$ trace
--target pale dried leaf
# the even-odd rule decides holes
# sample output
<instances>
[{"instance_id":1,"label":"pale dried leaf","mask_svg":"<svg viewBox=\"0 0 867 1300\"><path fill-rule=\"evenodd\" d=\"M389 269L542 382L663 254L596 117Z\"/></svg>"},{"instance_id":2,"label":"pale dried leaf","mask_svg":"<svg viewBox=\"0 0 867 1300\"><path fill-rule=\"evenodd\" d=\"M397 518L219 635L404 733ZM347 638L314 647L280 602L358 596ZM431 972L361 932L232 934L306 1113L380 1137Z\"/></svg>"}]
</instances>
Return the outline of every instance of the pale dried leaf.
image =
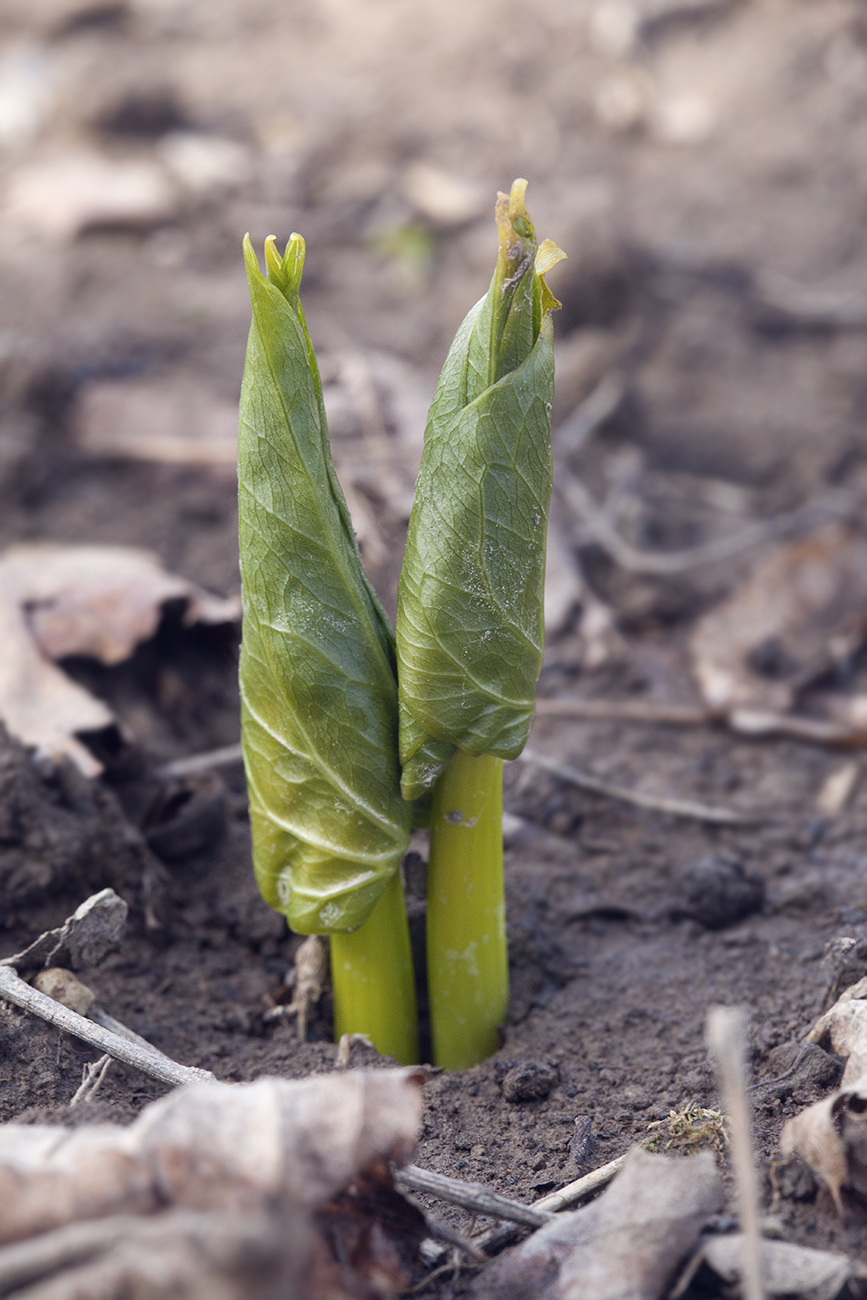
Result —
<instances>
[{"instance_id":1,"label":"pale dried leaf","mask_svg":"<svg viewBox=\"0 0 867 1300\"><path fill-rule=\"evenodd\" d=\"M816 798L816 809L820 816L828 818L836 817L845 809L853 793L860 774L860 767L857 761L850 760L834 770L823 783Z\"/></svg>"},{"instance_id":2,"label":"pale dried leaf","mask_svg":"<svg viewBox=\"0 0 867 1300\"><path fill-rule=\"evenodd\" d=\"M867 1269L859 1262L837 1252L824 1251L775 1240L763 1240L762 1247L763 1281L767 1297L797 1296L799 1300L834 1300L848 1281L867 1276ZM740 1282L743 1235L736 1233L712 1238L702 1248L702 1259L722 1280L730 1285Z\"/></svg>"},{"instance_id":3,"label":"pale dried leaf","mask_svg":"<svg viewBox=\"0 0 867 1300\"><path fill-rule=\"evenodd\" d=\"M40 237L61 243L71 240L89 228L109 226L130 229L146 229L163 222L172 216L177 206L176 194L164 170L152 161L116 160L102 155L80 152L28 163L13 173L6 192L5 215L13 224L33 231Z\"/></svg>"},{"instance_id":4,"label":"pale dried leaf","mask_svg":"<svg viewBox=\"0 0 867 1300\"><path fill-rule=\"evenodd\" d=\"M846 989L834 1005L823 1015L809 1035L807 1040L821 1044L827 1039L832 1051L848 1059L841 1081L841 1090L856 1086L867 1074L867 999L855 993L857 985Z\"/></svg>"},{"instance_id":5,"label":"pale dried leaf","mask_svg":"<svg viewBox=\"0 0 867 1300\"><path fill-rule=\"evenodd\" d=\"M685 1159L654 1155L635 1148L608 1190L593 1205L561 1215L484 1271L472 1294L479 1300L588 1300L659 1300L683 1258L688 1254L706 1218L721 1208L724 1199L721 1179L713 1156L707 1151Z\"/></svg>"},{"instance_id":6,"label":"pale dried leaf","mask_svg":"<svg viewBox=\"0 0 867 1300\"><path fill-rule=\"evenodd\" d=\"M799 690L833 663L841 652L853 650L862 641L867 620L867 538L837 523L806 539L787 545L757 567L748 583L699 622L690 641L696 679L709 706L718 710L749 708L782 712L790 707Z\"/></svg>"},{"instance_id":7,"label":"pale dried leaf","mask_svg":"<svg viewBox=\"0 0 867 1300\"><path fill-rule=\"evenodd\" d=\"M167 601L185 601L187 623L232 621L240 615L237 601L216 598L186 580L167 573L150 553L132 548L44 544L16 546L0 556L0 717L12 734L50 758L69 755L86 775L96 775L102 769L77 736L114 725L110 709L75 683L50 661L73 655L90 656L110 665L130 657L136 645L154 634Z\"/></svg>"},{"instance_id":8,"label":"pale dried leaf","mask_svg":"<svg viewBox=\"0 0 867 1300\"><path fill-rule=\"evenodd\" d=\"M324 1274L329 1283L326 1261L316 1259L316 1240L308 1222L299 1214L252 1214L243 1216L172 1210L147 1218L119 1215L98 1221L71 1224L28 1241L0 1249L0 1295L25 1300L161 1300L169 1295L174 1300L282 1300L301 1295L310 1300L320 1294L316 1274ZM328 1300L341 1300L342 1292L331 1288Z\"/></svg>"},{"instance_id":9,"label":"pale dried leaf","mask_svg":"<svg viewBox=\"0 0 867 1300\"><path fill-rule=\"evenodd\" d=\"M84 387L76 409L74 431L77 444L86 452L99 456L125 457L134 460L227 467L234 473L237 462L238 405L216 397L200 386L187 382L130 382L115 380L93 381Z\"/></svg>"},{"instance_id":10,"label":"pale dried leaf","mask_svg":"<svg viewBox=\"0 0 867 1300\"><path fill-rule=\"evenodd\" d=\"M405 1163L412 1157L421 1111L420 1076L411 1070L349 1072L292 1082L268 1078L249 1084L204 1083L181 1088L147 1107L128 1129L109 1125L74 1129L0 1124L0 1241L15 1241L74 1221L122 1213L150 1213L159 1205L205 1210L253 1210L277 1203L304 1211L313 1210L363 1174L388 1162Z\"/></svg>"},{"instance_id":11,"label":"pale dried leaf","mask_svg":"<svg viewBox=\"0 0 867 1300\"><path fill-rule=\"evenodd\" d=\"M780 1147L785 1155L795 1153L807 1163L832 1196L839 1213L843 1214L842 1190L848 1188L862 1193L867 1191L867 1036L867 979L844 990L836 1002L816 1023L806 1037L808 1042L829 1046L832 1051L847 1058L840 1089L786 1122L781 1132Z\"/></svg>"}]
</instances>

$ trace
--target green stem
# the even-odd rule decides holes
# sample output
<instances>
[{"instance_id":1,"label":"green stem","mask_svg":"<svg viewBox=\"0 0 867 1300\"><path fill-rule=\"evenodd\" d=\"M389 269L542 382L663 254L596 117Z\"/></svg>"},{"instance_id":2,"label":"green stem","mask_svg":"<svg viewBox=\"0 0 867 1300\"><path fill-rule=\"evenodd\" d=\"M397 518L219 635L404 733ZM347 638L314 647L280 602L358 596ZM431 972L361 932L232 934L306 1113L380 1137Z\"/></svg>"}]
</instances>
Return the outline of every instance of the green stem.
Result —
<instances>
[{"instance_id":1,"label":"green stem","mask_svg":"<svg viewBox=\"0 0 867 1300\"><path fill-rule=\"evenodd\" d=\"M345 1032L358 1032L367 1034L379 1052L393 1057L402 1064L413 1064L419 1060L415 987L408 926L400 874L398 870L393 875L367 921L357 930L348 934L334 934L330 937L335 1030L336 1040Z\"/></svg>"},{"instance_id":2,"label":"green stem","mask_svg":"<svg viewBox=\"0 0 867 1300\"><path fill-rule=\"evenodd\" d=\"M497 1050L499 1025L503 1023L508 1005L508 963L506 941L502 840L502 760L485 754L476 758L460 750L434 786L427 896L427 961L434 1063L449 1069L465 1068L482 1060Z\"/></svg>"}]
</instances>

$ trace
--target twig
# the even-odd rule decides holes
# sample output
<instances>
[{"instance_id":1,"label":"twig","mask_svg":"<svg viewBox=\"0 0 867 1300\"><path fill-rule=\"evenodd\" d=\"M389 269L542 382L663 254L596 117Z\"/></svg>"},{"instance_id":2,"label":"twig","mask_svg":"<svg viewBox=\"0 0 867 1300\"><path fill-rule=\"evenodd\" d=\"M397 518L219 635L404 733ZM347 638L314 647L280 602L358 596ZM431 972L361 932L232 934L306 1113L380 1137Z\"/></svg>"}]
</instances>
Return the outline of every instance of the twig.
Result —
<instances>
[{"instance_id":1,"label":"twig","mask_svg":"<svg viewBox=\"0 0 867 1300\"><path fill-rule=\"evenodd\" d=\"M626 1161L626 1155L622 1155L560 1189L547 1195L532 1204L532 1209L541 1212L556 1212L570 1207L610 1182Z\"/></svg>"},{"instance_id":2,"label":"twig","mask_svg":"<svg viewBox=\"0 0 867 1300\"><path fill-rule=\"evenodd\" d=\"M723 825L747 825L772 820L767 813L744 813L731 809L663 796L656 796L621 786L587 774L571 766L564 765L534 750L525 748L517 760L542 769L579 788L613 799L640 807L674 816Z\"/></svg>"},{"instance_id":3,"label":"twig","mask_svg":"<svg viewBox=\"0 0 867 1300\"><path fill-rule=\"evenodd\" d=\"M671 552L649 552L633 546L619 534L608 516L578 479L563 468L557 478L558 488L571 508L584 522L596 543L603 548L620 567L630 572L654 576L675 576L705 565L731 559L747 551L816 526L822 520L850 516L853 510L853 501L848 497L831 497L769 520L743 528L735 534L699 546Z\"/></svg>"},{"instance_id":4,"label":"twig","mask_svg":"<svg viewBox=\"0 0 867 1300\"><path fill-rule=\"evenodd\" d=\"M746 1012L741 1008L715 1007L707 1015L706 1040L715 1062L723 1103L731 1126L731 1143L743 1246L741 1261L744 1300L764 1300L761 1257L761 1239L758 1189L746 1085Z\"/></svg>"},{"instance_id":5,"label":"twig","mask_svg":"<svg viewBox=\"0 0 867 1300\"><path fill-rule=\"evenodd\" d=\"M94 1098L105 1078L113 1059L107 1052L95 1062L85 1065L82 1082L69 1102L69 1108L74 1107Z\"/></svg>"},{"instance_id":6,"label":"twig","mask_svg":"<svg viewBox=\"0 0 867 1300\"><path fill-rule=\"evenodd\" d=\"M784 714L764 709L741 707L723 711L704 706L637 700L591 700L574 697L546 697L536 701L536 715L553 718L574 718L592 720L611 720L654 725L691 726L724 725L736 734L757 739L779 738L832 747L858 747L867 744L867 728L863 724L849 725L826 719L794 714Z\"/></svg>"},{"instance_id":7,"label":"twig","mask_svg":"<svg viewBox=\"0 0 867 1300\"><path fill-rule=\"evenodd\" d=\"M609 1183L622 1166L627 1158L623 1155L554 1192L534 1202L531 1209L556 1212L569 1208ZM499 1224L474 1238L474 1243L490 1256L511 1243L517 1235L517 1228L511 1224Z\"/></svg>"},{"instance_id":8,"label":"twig","mask_svg":"<svg viewBox=\"0 0 867 1300\"><path fill-rule=\"evenodd\" d=\"M216 1079L212 1073L202 1069L180 1065L149 1045L142 1046L145 1040L133 1041L101 1026L69 1009L53 999L39 992L21 979L11 967L0 967L0 996L25 1010L35 1014L58 1028L79 1038L103 1052L163 1082L175 1086Z\"/></svg>"},{"instance_id":9,"label":"twig","mask_svg":"<svg viewBox=\"0 0 867 1300\"><path fill-rule=\"evenodd\" d=\"M211 770L217 767L236 765L242 761L242 747L240 742L172 761L162 765L156 769L156 775L163 779L172 779L195 775Z\"/></svg>"},{"instance_id":10,"label":"twig","mask_svg":"<svg viewBox=\"0 0 867 1300\"><path fill-rule=\"evenodd\" d=\"M419 1192L424 1192L473 1212L503 1219L526 1226L539 1227L553 1217L552 1213L507 1198L481 1184L465 1182L411 1165L395 1172L395 1180L398 1185Z\"/></svg>"},{"instance_id":11,"label":"twig","mask_svg":"<svg viewBox=\"0 0 867 1300\"><path fill-rule=\"evenodd\" d=\"M573 454L582 448L594 432L618 410L626 393L626 384L623 376L615 372L605 375L581 403L573 411L560 426L555 435L556 454Z\"/></svg>"},{"instance_id":12,"label":"twig","mask_svg":"<svg viewBox=\"0 0 867 1300\"><path fill-rule=\"evenodd\" d=\"M761 303L777 312L801 324L841 328L864 328L867 324L867 293L850 289L840 290L807 286L776 273L766 272L758 275L755 286Z\"/></svg>"},{"instance_id":13,"label":"twig","mask_svg":"<svg viewBox=\"0 0 867 1300\"><path fill-rule=\"evenodd\" d=\"M698 705L681 705L642 700L622 700L586 699L574 697L546 697L536 700L536 715L548 717L575 718L591 720L612 720L653 724L664 724L680 726L696 726L705 725L716 720L715 716L708 708Z\"/></svg>"}]
</instances>

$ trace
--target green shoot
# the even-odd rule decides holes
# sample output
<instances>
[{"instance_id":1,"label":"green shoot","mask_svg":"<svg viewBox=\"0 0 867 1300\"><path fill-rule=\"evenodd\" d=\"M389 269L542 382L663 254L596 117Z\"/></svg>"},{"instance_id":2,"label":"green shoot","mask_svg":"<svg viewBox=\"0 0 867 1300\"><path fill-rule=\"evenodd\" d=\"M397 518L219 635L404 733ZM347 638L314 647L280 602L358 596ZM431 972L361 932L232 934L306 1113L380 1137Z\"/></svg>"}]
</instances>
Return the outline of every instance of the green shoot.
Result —
<instances>
[{"instance_id":1,"label":"green shoot","mask_svg":"<svg viewBox=\"0 0 867 1300\"><path fill-rule=\"evenodd\" d=\"M330 937L335 1039L347 1032L367 1034L378 1050L405 1064L418 1062L418 1034L415 1007L415 990L409 932L400 875L397 871L386 886L367 921L353 933L335 933Z\"/></svg>"},{"instance_id":2,"label":"green shoot","mask_svg":"<svg viewBox=\"0 0 867 1300\"><path fill-rule=\"evenodd\" d=\"M244 622L240 672L243 735L256 875L263 896L299 932L331 935L336 1032L367 1032L378 1049L408 1063L417 1057L415 995L399 869L421 801L432 803L428 951L435 1060L454 1069L492 1053L508 1002L501 845L502 760L521 753L532 717L543 642L542 592L551 479L550 414L553 393L552 298L543 276L563 254L547 240L538 248L524 201L524 180L498 199L499 254L490 290L465 319L451 348L431 408L399 587L396 637L365 573L330 453L319 372L299 300L305 241L293 234L282 257L268 239L263 274L248 239L244 248L253 312L242 396L239 441L239 513Z\"/></svg>"},{"instance_id":3,"label":"green shoot","mask_svg":"<svg viewBox=\"0 0 867 1300\"><path fill-rule=\"evenodd\" d=\"M498 1027L503 1023L508 1005L508 970L503 875L502 814L502 760L488 754L475 758L460 750L434 786L427 893L428 980L434 1061L448 1069L465 1068L492 1054L497 1049Z\"/></svg>"}]
</instances>

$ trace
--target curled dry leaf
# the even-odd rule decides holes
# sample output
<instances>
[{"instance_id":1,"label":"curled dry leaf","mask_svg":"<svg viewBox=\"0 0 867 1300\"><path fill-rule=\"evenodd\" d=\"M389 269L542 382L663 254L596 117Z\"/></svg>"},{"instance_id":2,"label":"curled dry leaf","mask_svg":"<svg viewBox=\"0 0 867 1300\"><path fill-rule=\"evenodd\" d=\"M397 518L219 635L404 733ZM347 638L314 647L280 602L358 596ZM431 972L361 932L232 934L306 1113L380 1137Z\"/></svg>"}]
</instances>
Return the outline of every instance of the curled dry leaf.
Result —
<instances>
[{"instance_id":1,"label":"curled dry leaf","mask_svg":"<svg viewBox=\"0 0 867 1300\"><path fill-rule=\"evenodd\" d=\"M848 1057L840 1089L786 1122L781 1132L780 1147L785 1155L796 1154L807 1163L832 1197L842 1217L844 1211L843 1190L848 1189L862 1195L867 1194L867 999L867 982L862 981L843 992L837 1002L820 1019L807 1037L810 1042L829 1046L836 1054Z\"/></svg>"},{"instance_id":2,"label":"curled dry leaf","mask_svg":"<svg viewBox=\"0 0 867 1300\"><path fill-rule=\"evenodd\" d=\"M44 933L24 950L0 961L0 965L11 965L22 975L32 969L37 969L46 965L67 966L73 969L95 965L117 946L125 928L129 906L113 889L106 888L88 897L60 927Z\"/></svg>"},{"instance_id":3,"label":"curled dry leaf","mask_svg":"<svg viewBox=\"0 0 867 1300\"><path fill-rule=\"evenodd\" d=\"M764 1240L762 1244L762 1266L764 1290L767 1297L786 1297L797 1296L799 1300L834 1300L850 1281L867 1277L867 1267L838 1252L824 1251L775 1240ZM712 1238L701 1248L700 1259L727 1285L740 1283L742 1276L743 1234L736 1233Z\"/></svg>"},{"instance_id":4,"label":"curled dry leaf","mask_svg":"<svg viewBox=\"0 0 867 1300\"><path fill-rule=\"evenodd\" d=\"M706 1151L685 1159L654 1155L635 1148L608 1190L593 1204L570 1213L564 1213L486 1269L472 1293L476 1300L610 1300L660 1300L682 1259L689 1253L706 1218L723 1206L722 1182L713 1155Z\"/></svg>"},{"instance_id":5,"label":"curled dry leaf","mask_svg":"<svg viewBox=\"0 0 867 1300\"><path fill-rule=\"evenodd\" d=\"M757 567L747 583L699 622L690 641L694 670L702 693L710 708L727 713L739 710L784 711L790 708L798 693L845 653L850 653L862 642L867 622L867 540L852 529L836 523L806 539L786 545Z\"/></svg>"},{"instance_id":6,"label":"curled dry leaf","mask_svg":"<svg viewBox=\"0 0 867 1300\"><path fill-rule=\"evenodd\" d=\"M268 1078L246 1085L204 1084L181 1088L149 1106L128 1129L105 1124L72 1130L14 1124L0 1125L0 1295L15 1294L20 1285L87 1260L88 1283L80 1286L75 1273L44 1283L46 1296L96 1295L153 1296L164 1294L172 1277L180 1278L172 1295L244 1297L295 1293L253 1285L246 1291L236 1260L250 1256L266 1261L265 1278L286 1279L310 1268L320 1281L301 1292L308 1298L397 1295L408 1279L407 1266L424 1232L423 1218L392 1188L387 1162L406 1163L413 1152L421 1110L420 1076L411 1070L352 1072L292 1082ZM164 1263L152 1259L155 1239L167 1246ZM302 1237L313 1244L313 1252L299 1246ZM95 1284L105 1274L103 1290Z\"/></svg>"},{"instance_id":7,"label":"curled dry leaf","mask_svg":"<svg viewBox=\"0 0 867 1300\"><path fill-rule=\"evenodd\" d=\"M233 622L240 614L238 600L216 598L182 578L167 573L151 553L133 548L47 545L16 546L0 556L0 717L14 736L51 758L67 753L86 775L97 775L101 767L77 737L79 733L102 730L115 722L108 707L73 682L51 661L73 655L90 656L112 666L131 656L135 646L155 633L164 607L170 601L185 601L187 624Z\"/></svg>"}]
</instances>

